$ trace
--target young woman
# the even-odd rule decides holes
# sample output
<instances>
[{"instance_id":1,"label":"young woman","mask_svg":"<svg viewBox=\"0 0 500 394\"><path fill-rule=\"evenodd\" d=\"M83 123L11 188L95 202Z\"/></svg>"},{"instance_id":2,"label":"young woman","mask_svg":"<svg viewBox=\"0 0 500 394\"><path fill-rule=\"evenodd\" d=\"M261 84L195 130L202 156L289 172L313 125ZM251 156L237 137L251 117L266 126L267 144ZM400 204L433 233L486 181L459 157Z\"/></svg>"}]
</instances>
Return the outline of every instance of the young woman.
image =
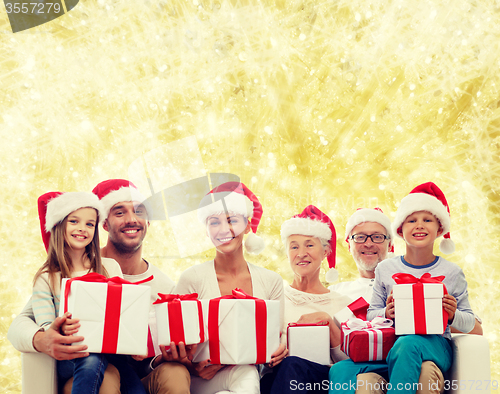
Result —
<instances>
[{"instance_id":1,"label":"young woman","mask_svg":"<svg viewBox=\"0 0 500 394\"><path fill-rule=\"evenodd\" d=\"M216 249L216 257L212 260L192 267L183 273L174 292L179 294L198 293L200 299L211 299L231 294L233 289L239 288L252 296L267 300L279 300L283 312L283 286L281 277L276 273L249 263L245 259L243 252L244 236L248 234L245 244L246 250L258 254L264 247L263 240L255 235L262 213L262 207L256 196L242 183L229 182L216 187L203 198L197 215L206 228L206 232ZM231 392L243 394L259 394L259 375L255 365L211 365L208 359L196 364L192 364L192 373L191 392L207 394L223 392ZM285 346L281 345L272 355L271 365L278 365L286 354Z\"/></svg>"}]
</instances>

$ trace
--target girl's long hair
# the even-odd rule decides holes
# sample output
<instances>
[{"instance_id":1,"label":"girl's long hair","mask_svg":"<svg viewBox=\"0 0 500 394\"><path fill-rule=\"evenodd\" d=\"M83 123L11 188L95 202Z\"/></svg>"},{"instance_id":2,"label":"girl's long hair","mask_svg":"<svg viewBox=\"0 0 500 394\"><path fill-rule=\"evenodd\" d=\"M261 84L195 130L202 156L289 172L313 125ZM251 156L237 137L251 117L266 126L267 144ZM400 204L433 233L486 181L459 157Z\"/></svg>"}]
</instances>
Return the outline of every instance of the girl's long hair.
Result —
<instances>
[{"instance_id":1,"label":"girl's long hair","mask_svg":"<svg viewBox=\"0 0 500 394\"><path fill-rule=\"evenodd\" d=\"M60 272L61 281L64 278L70 278L73 270L73 264L67 250L69 246L66 240L66 228L69 214L64 219L64 220L55 225L51 231L49 243L47 259L35 275L33 283L35 283L38 277L46 271L49 275L49 283L51 288L54 289L55 274ZM85 248L85 253L90 262L90 267L89 272L95 272L103 275L107 277L109 276L102 263L100 251L98 225L99 227L99 216L96 210L97 217L94 235L92 240Z\"/></svg>"}]
</instances>

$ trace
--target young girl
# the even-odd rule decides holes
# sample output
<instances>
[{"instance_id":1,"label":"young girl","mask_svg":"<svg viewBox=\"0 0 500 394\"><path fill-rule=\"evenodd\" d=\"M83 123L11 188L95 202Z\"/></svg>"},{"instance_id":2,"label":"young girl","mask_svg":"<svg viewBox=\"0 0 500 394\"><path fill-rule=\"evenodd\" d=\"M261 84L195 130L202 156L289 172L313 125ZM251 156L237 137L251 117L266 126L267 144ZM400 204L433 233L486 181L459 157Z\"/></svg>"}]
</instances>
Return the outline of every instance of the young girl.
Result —
<instances>
[{"instance_id":1,"label":"young girl","mask_svg":"<svg viewBox=\"0 0 500 394\"><path fill-rule=\"evenodd\" d=\"M213 260L191 267L182 273L174 293L185 294L197 292L200 299L210 299L231 294L233 289L239 288L249 295L266 300L280 300L280 311L283 312L283 283L279 274L246 262L243 252L243 239L245 234L250 233L246 238L245 247L249 252L258 253L264 248L263 240L255 235L262 213L262 207L257 198L245 185L237 182L228 182L217 187L204 197L198 210L198 216L216 249L216 255ZM191 394L227 393L250 394L259 394L259 375L255 365L212 365L208 359L192 365ZM271 356L271 364L278 365L286 354L285 346L281 345Z\"/></svg>"},{"instance_id":2,"label":"young girl","mask_svg":"<svg viewBox=\"0 0 500 394\"><path fill-rule=\"evenodd\" d=\"M95 272L108 276L122 276L121 270L117 262L111 259L101 259L99 245L98 226L102 211L101 203L95 194L84 192L73 192L69 193L51 192L43 195L38 199L38 209L43 239L48 255L47 260L35 275L32 300L36 323L42 327L48 327L59 313L61 279L66 278L81 276L91 272ZM87 357L57 362L58 377L61 384L73 376L72 393L93 394L98 393L108 361L105 354L91 354ZM63 327L63 334L68 335L77 333L79 325L75 318Z\"/></svg>"}]
</instances>

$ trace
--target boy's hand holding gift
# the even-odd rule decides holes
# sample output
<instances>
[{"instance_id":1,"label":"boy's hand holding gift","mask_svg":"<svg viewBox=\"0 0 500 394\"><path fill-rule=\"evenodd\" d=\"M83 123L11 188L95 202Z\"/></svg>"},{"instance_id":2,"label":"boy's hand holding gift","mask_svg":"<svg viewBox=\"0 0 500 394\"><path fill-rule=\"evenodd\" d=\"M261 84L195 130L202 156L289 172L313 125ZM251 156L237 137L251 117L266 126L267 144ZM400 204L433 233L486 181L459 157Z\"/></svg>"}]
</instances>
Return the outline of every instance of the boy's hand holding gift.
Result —
<instances>
[{"instance_id":1,"label":"boy's hand holding gift","mask_svg":"<svg viewBox=\"0 0 500 394\"><path fill-rule=\"evenodd\" d=\"M387 299L386 303L386 307L385 316L387 318L394 320L395 316L394 298L393 297L392 292L391 292Z\"/></svg>"},{"instance_id":2,"label":"boy's hand holding gift","mask_svg":"<svg viewBox=\"0 0 500 394\"><path fill-rule=\"evenodd\" d=\"M448 324L452 324L455 314L456 309L457 311L457 303L456 298L449 294L445 294L443 297L443 308L446 312L448 315Z\"/></svg>"}]
</instances>

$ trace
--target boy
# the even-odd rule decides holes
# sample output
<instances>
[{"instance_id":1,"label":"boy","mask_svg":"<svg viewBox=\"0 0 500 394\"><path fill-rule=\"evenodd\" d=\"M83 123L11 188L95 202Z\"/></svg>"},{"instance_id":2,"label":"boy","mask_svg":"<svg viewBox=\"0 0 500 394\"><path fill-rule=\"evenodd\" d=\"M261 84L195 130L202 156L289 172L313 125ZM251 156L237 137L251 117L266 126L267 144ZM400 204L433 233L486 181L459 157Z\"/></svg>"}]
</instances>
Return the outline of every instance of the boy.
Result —
<instances>
[{"instance_id":1,"label":"boy","mask_svg":"<svg viewBox=\"0 0 500 394\"><path fill-rule=\"evenodd\" d=\"M450 238L450 217L449 210L444 194L435 184L429 182L416 187L400 203L393 226L394 233L406 241L406 255L388 259L380 263L376 268L373 295L367 317L369 321L378 315L394 319L394 303L392 297L392 287L396 284L392 276L397 273L407 273L419 278L425 273L430 273L432 277L444 275L443 281L449 293L443 297L443 307L448 314L448 325L443 335L400 335L387 357L386 363L355 363L350 360L343 361L334 365L330 371L330 388L334 390L336 382L348 389L340 391L354 393L349 387L359 373L373 372L387 374L389 378L389 392L413 393L430 391L431 384L418 386L421 365L424 360L432 361L444 372L450 368L452 360L450 325L463 332L470 332L474 326L474 315L468 302L467 285L463 272L457 265L433 254L434 241L445 234L439 248L444 253L453 253L454 245Z\"/></svg>"}]
</instances>

